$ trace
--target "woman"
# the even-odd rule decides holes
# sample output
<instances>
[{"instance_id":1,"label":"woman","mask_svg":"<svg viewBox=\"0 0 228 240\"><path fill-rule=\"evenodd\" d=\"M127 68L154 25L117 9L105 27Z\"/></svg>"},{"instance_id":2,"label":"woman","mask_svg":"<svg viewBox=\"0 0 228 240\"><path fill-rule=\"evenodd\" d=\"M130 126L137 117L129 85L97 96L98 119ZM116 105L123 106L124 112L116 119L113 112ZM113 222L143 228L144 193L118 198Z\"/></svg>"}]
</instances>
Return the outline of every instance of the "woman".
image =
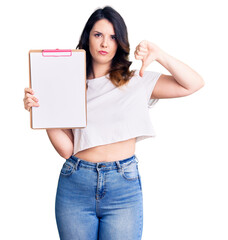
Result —
<instances>
[{"instance_id":1,"label":"woman","mask_svg":"<svg viewBox=\"0 0 228 240\"><path fill-rule=\"evenodd\" d=\"M154 136L154 132L149 119L148 109L160 98L175 98L189 95L200 89L204 84L203 78L188 66L167 54L156 45L148 41L143 41L136 47L135 58L142 61L141 71L129 71L131 63L128 59L129 47L127 29L122 17L111 6L97 10L92 14L86 24L77 47L86 50L87 66L87 127L83 129L47 129L47 133L56 151L66 160L61 170L56 197L56 219L60 238L64 240L93 240L97 239L108 240L132 240L141 239L143 223L143 208L141 179L138 169L138 160L135 154L135 143L148 137ZM24 107L29 111L31 107L39 107L38 101L31 88L25 88ZM153 61L157 61L169 71L172 75L165 75L157 72L145 71L145 68Z\"/></svg>"}]
</instances>

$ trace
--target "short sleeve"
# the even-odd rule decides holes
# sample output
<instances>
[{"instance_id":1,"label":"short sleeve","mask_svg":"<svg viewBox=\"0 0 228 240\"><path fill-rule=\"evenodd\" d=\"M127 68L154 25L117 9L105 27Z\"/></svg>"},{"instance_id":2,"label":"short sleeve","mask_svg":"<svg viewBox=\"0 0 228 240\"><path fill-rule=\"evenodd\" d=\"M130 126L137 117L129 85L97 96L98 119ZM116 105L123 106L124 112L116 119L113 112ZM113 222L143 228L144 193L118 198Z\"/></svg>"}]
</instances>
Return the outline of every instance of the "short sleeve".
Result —
<instances>
[{"instance_id":1,"label":"short sleeve","mask_svg":"<svg viewBox=\"0 0 228 240\"><path fill-rule=\"evenodd\" d=\"M154 106L158 101L158 99L150 99L152 93L157 82L157 81L161 75L162 74L158 72L146 71L145 71L142 78L143 84L145 88L148 105L148 108L150 108Z\"/></svg>"}]
</instances>

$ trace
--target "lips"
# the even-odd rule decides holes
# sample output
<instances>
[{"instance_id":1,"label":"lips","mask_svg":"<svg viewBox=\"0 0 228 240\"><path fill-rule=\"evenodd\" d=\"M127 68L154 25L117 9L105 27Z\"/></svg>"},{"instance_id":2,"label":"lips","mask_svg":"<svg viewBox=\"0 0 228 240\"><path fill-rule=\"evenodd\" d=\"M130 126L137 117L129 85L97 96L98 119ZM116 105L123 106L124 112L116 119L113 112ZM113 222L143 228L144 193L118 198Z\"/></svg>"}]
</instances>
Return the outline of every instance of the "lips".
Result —
<instances>
[{"instance_id":1,"label":"lips","mask_svg":"<svg viewBox=\"0 0 228 240\"><path fill-rule=\"evenodd\" d=\"M109 53L105 51L100 51L98 52L102 55L107 55Z\"/></svg>"}]
</instances>

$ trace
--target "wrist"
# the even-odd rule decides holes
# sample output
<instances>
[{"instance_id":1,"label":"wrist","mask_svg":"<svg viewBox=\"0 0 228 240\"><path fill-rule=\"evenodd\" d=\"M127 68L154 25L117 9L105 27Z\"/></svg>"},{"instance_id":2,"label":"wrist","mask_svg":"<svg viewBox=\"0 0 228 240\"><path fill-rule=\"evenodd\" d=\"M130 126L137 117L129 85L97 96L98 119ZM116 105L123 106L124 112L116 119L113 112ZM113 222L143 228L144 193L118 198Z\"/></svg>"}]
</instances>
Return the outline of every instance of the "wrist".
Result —
<instances>
[{"instance_id":1,"label":"wrist","mask_svg":"<svg viewBox=\"0 0 228 240\"><path fill-rule=\"evenodd\" d=\"M163 65L167 56L167 53L166 53L162 50L159 48L158 51L156 61L161 64Z\"/></svg>"}]
</instances>

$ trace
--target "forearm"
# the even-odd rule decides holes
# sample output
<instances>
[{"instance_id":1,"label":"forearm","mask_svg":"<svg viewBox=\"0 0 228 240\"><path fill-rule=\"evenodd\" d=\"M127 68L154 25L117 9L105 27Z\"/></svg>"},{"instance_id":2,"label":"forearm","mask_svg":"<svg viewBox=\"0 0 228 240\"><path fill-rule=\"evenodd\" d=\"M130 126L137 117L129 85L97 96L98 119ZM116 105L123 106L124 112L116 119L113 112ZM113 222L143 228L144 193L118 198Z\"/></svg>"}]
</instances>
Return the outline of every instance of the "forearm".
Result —
<instances>
[{"instance_id":1,"label":"forearm","mask_svg":"<svg viewBox=\"0 0 228 240\"><path fill-rule=\"evenodd\" d=\"M46 129L46 131L51 142L53 146L59 154L61 156L66 159L70 157L73 153L73 135L71 130L69 129Z\"/></svg>"},{"instance_id":2,"label":"forearm","mask_svg":"<svg viewBox=\"0 0 228 240\"><path fill-rule=\"evenodd\" d=\"M190 91L194 92L194 91L199 89L200 88L204 85L204 81L200 75L188 66L182 62L178 60L164 52L165 51L160 50L160 52L158 56L157 61L158 62L170 72L171 74L180 85Z\"/></svg>"}]
</instances>

